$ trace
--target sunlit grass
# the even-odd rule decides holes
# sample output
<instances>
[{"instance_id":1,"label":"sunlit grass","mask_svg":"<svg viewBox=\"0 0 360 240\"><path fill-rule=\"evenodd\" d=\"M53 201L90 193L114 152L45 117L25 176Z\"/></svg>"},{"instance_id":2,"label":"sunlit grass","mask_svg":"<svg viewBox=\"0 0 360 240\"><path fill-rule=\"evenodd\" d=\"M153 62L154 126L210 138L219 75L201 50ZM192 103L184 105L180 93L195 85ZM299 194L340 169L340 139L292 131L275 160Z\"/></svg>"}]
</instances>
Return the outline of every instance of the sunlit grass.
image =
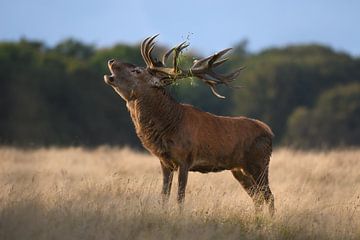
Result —
<instances>
[{"instance_id":1,"label":"sunlit grass","mask_svg":"<svg viewBox=\"0 0 360 240\"><path fill-rule=\"evenodd\" d=\"M355 149L324 152L306 152L283 149L276 150L273 155L270 168L270 183L274 193L277 212L273 220L267 215L254 217L252 201L229 172L210 174L190 173L184 211L180 212L177 207L175 197L177 181L174 179L172 196L168 205L162 206L159 195L161 187L161 174L158 160L152 156L125 149L102 147L92 150L79 148L23 150L3 146L0 150L0 239L305 239L360 239L360 150Z\"/></svg>"}]
</instances>

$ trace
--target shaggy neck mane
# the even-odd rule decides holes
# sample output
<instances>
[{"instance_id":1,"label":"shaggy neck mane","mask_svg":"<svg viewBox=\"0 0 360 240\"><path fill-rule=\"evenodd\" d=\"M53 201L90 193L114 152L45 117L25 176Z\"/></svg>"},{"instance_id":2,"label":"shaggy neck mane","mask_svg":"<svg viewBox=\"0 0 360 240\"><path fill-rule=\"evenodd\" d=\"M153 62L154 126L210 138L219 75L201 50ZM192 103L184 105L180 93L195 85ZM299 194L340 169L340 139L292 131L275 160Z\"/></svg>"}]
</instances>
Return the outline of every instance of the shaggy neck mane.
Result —
<instances>
[{"instance_id":1,"label":"shaggy neck mane","mask_svg":"<svg viewBox=\"0 0 360 240\"><path fill-rule=\"evenodd\" d=\"M136 129L136 132L144 145L152 151L166 151L168 143L167 141L172 134L177 132L178 125L182 118L183 112L181 105L174 100L165 89L159 88L153 88L143 92L141 95L127 104L134 124Z\"/></svg>"}]
</instances>

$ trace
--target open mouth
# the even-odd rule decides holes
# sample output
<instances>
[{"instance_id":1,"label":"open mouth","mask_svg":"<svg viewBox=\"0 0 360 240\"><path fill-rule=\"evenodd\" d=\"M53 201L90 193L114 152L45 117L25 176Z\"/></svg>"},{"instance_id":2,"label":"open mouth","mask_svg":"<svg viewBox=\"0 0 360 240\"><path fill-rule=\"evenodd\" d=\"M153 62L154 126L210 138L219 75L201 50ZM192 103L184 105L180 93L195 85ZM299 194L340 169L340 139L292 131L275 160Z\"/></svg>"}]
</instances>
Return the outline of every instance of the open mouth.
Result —
<instances>
[{"instance_id":1,"label":"open mouth","mask_svg":"<svg viewBox=\"0 0 360 240\"><path fill-rule=\"evenodd\" d=\"M113 60L109 60L108 63L108 67L111 73L111 75L104 75L104 79L105 83L110 84L108 85L113 85L114 79L114 73L112 69L112 63L115 61Z\"/></svg>"}]
</instances>

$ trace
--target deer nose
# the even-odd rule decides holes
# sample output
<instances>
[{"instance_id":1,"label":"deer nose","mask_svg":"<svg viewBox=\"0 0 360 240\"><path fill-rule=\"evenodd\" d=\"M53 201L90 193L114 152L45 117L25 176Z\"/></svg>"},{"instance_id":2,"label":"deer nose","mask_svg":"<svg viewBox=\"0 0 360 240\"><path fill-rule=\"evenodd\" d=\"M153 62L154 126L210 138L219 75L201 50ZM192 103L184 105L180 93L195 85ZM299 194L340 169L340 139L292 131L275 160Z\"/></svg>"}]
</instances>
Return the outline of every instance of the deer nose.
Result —
<instances>
[{"instance_id":1,"label":"deer nose","mask_svg":"<svg viewBox=\"0 0 360 240\"><path fill-rule=\"evenodd\" d=\"M111 64L116 60L112 59L110 60L108 60L108 65L111 66Z\"/></svg>"},{"instance_id":2,"label":"deer nose","mask_svg":"<svg viewBox=\"0 0 360 240\"><path fill-rule=\"evenodd\" d=\"M109 82L113 82L114 81L114 77L113 76L109 76L108 78Z\"/></svg>"}]
</instances>

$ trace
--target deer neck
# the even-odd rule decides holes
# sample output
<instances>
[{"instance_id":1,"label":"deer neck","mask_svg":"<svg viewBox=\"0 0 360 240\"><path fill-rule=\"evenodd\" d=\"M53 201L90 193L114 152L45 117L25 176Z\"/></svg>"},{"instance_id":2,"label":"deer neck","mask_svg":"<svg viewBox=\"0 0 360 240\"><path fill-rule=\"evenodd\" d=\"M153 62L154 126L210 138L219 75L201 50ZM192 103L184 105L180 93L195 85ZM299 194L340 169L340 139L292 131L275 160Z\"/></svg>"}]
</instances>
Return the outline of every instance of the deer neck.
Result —
<instances>
[{"instance_id":1,"label":"deer neck","mask_svg":"<svg viewBox=\"0 0 360 240\"><path fill-rule=\"evenodd\" d=\"M166 149L167 142L177 130L183 115L183 111L182 106L178 103L167 93L165 89L150 89L148 92L142 93L142 95L127 103L127 106L130 112L132 120L135 126L137 135L145 146L151 150L164 148Z\"/></svg>"}]
</instances>

